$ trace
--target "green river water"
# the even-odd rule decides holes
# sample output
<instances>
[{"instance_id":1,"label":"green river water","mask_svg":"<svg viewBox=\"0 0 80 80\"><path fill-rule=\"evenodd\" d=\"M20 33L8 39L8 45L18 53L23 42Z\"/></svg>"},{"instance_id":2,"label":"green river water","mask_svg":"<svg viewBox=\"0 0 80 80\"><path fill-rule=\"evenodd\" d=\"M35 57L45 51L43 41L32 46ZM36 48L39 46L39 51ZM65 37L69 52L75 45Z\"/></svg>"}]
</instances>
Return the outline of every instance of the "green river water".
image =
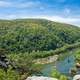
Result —
<instances>
[{"instance_id":1,"label":"green river water","mask_svg":"<svg viewBox=\"0 0 80 80\"><path fill-rule=\"evenodd\" d=\"M61 59L55 62L56 63L45 64L43 69L41 70L42 74L42 76L50 76L51 73L54 68L56 68L56 71L57 69L60 73L65 75L69 77L70 79L71 80L72 80L72 77L69 72L71 68L73 68L75 64L75 62L74 51L70 51L70 52L65 54L64 56L62 55ZM68 54L68 55L67 56L67 54Z\"/></svg>"}]
</instances>

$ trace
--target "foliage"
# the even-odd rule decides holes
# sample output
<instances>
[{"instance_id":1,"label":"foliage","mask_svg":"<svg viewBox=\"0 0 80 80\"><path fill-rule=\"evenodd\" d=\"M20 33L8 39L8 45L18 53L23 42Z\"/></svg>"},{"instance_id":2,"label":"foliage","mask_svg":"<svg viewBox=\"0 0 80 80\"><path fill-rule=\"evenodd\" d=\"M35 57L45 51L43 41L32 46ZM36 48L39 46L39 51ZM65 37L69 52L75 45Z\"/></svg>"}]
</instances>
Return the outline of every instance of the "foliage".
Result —
<instances>
[{"instance_id":1,"label":"foliage","mask_svg":"<svg viewBox=\"0 0 80 80\"><path fill-rule=\"evenodd\" d=\"M12 62L13 60L14 66L20 73L21 74L28 73L26 74L30 75L34 73L38 73L40 71L40 67L36 68L38 67L34 64L34 60L32 56L27 53L22 54L24 53L15 54L17 53L13 54L9 54L8 57Z\"/></svg>"},{"instance_id":2,"label":"foliage","mask_svg":"<svg viewBox=\"0 0 80 80\"><path fill-rule=\"evenodd\" d=\"M80 46L80 28L72 25L67 24L59 23L54 22L42 19L19 19L17 20L0 20L0 49L0 54L6 54L12 63L15 68L15 71L11 69L8 69L6 73L4 70L0 69L0 79L3 80L17 80L25 78L28 75L30 75L35 72L39 72L40 68L41 67L36 67L39 66L34 64L34 59L37 58L42 58L54 55L55 54L63 53L65 51L70 49L70 50L76 47ZM61 80L67 80L65 76L61 75L57 70L53 70L53 72L51 74L52 77L55 77L60 79ZM7 54L8 53L13 53L11 54ZM22 75L24 76L21 76Z\"/></svg>"},{"instance_id":3,"label":"foliage","mask_svg":"<svg viewBox=\"0 0 80 80\"><path fill-rule=\"evenodd\" d=\"M61 75L59 80L68 80L68 79L65 75Z\"/></svg>"},{"instance_id":4,"label":"foliage","mask_svg":"<svg viewBox=\"0 0 80 80\"><path fill-rule=\"evenodd\" d=\"M53 71L52 69L51 76L51 77L58 78L60 78L60 74L61 76L60 72L55 69Z\"/></svg>"},{"instance_id":5,"label":"foliage","mask_svg":"<svg viewBox=\"0 0 80 80\"><path fill-rule=\"evenodd\" d=\"M0 80L20 80L20 76L17 72L10 69L6 70L8 71L6 72L2 69L0 69Z\"/></svg>"},{"instance_id":6,"label":"foliage","mask_svg":"<svg viewBox=\"0 0 80 80\"><path fill-rule=\"evenodd\" d=\"M56 78L58 78L60 80L68 80L68 77L64 75L63 75L58 71L55 69L53 71L52 69L51 76L51 77Z\"/></svg>"},{"instance_id":7,"label":"foliage","mask_svg":"<svg viewBox=\"0 0 80 80\"><path fill-rule=\"evenodd\" d=\"M35 59L40 58L44 58L50 56L54 56L52 55L63 53L67 51L72 50L72 49L80 47L80 43L76 43L71 45L66 45L60 48L55 49L57 50L44 51L35 51L37 52L34 51L29 54Z\"/></svg>"},{"instance_id":8,"label":"foliage","mask_svg":"<svg viewBox=\"0 0 80 80\"><path fill-rule=\"evenodd\" d=\"M76 61L80 63L80 50L78 50L75 54Z\"/></svg>"},{"instance_id":9,"label":"foliage","mask_svg":"<svg viewBox=\"0 0 80 80\"><path fill-rule=\"evenodd\" d=\"M25 20L27 19L23 19L21 20L0 20L0 48L2 48L8 51L13 52L24 52L39 51L37 50L41 51L56 50L54 49L59 48L65 45L66 44L72 44L78 42L80 42L80 28L70 25L66 24L58 23L46 20L40 19L29 19Z\"/></svg>"}]
</instances>

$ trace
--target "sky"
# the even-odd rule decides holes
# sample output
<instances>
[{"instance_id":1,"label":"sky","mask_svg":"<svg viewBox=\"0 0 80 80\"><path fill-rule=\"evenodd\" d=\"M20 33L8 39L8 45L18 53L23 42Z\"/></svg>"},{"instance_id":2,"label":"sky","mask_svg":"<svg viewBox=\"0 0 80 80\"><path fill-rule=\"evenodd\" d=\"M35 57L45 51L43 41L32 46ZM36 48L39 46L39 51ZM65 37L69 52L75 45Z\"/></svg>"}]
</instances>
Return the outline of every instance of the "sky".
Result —
<instances>
[{"instance_id":1,"label":"sky","mask_svg":"<svg viewBox=\"0 0 80 80\"><path fill-rule=\"evenodd\" d=\"M80 26L80 0L0 0L0 19L12 19L27 18L41 18L50 20L60 22L62 22L75 25Z\"/></svg>"}]
</instances>

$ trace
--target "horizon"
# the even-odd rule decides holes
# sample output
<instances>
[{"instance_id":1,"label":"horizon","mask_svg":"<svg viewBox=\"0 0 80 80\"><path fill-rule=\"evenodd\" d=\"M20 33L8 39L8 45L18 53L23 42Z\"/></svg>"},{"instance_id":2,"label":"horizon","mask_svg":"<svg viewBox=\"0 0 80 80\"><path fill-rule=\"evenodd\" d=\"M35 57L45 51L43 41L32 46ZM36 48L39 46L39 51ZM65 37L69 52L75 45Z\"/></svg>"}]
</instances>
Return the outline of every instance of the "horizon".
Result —
<instances>
[{"instance_id":1,"label":"horizon","mask_svg":"<svg viewBox=\"0 0 80 80\"><path fill-rule=\"evenodd\" d=\"M0 19L6 20L19 19L32 18L33 20L33 18L37 19L37 18L50 20L53 21L57 22L70 24L73 25L80 26L80 8L79 10L80 6L80 0L75 0L77 1L73 0L44 0L46 1L42 0L16 0L18 1L14 0L15 1L9 0L0 0L0 12L1 10L0 15Z\"/></svg>"},{"instance_id":2,"label":"horizon","mask_svg":"<svg viewBox=\"0 0 80 80\"><path fill-rule=\"evenodd\" d=\"M4 20L2 21L6 20L10 21L17 20L27 20L29 19L38 20L36 19L41 20L47 20L58 23L71 25L73 26L80 27L79 25L77 25L69 23L57 21L51 20L44 18L17 18L13 19L0 19L0 20Z\"/></svg>"}]
</instances>

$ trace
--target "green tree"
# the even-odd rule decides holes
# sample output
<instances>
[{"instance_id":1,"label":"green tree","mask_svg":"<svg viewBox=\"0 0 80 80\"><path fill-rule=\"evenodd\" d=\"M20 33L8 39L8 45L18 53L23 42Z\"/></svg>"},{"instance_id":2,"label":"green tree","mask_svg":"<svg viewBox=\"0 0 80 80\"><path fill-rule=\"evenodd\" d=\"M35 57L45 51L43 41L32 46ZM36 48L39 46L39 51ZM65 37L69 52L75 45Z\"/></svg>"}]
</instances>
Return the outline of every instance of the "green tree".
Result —
<instances>
[{"instance_id":1,"label":"green tree","mask_svg":"<svg viewBox=\"0 0 80 80\"><path fill-rule=\"evenodd\" d=\"M6 73L3 69L0 69L0 80L20 80L20 75L15 71L11 69L8 69Z\"/></svg>"},{"instance_id":2,"label":"green tree","mask_svg":"<svg viewBox=\"0 0 80 80\"><path fill-rule=\"evenodd\" d=\"M53 71L52 69L51 76L51 77L58 78L59 79L61 74L60 73L60 72L55 69Z\"/></svg>"},{"instance_id":3,"label":"green tree","mask_svg":"<svg viewBox=\"0 0 80 80\"><path fill-rule=\"evenodd\" d=\"M59 80L68 80L68 79L65 75L61 75Z\"/></svg>"}]
</instances>

